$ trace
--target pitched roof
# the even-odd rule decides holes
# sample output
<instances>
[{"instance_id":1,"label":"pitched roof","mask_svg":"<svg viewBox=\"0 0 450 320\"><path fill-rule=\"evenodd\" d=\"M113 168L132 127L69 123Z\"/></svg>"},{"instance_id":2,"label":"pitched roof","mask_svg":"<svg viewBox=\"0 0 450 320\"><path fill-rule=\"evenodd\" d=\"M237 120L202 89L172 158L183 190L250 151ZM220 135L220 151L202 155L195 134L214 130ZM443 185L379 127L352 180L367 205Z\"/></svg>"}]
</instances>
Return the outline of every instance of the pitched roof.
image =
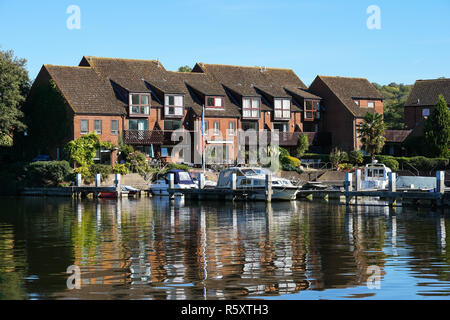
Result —
<instances>
[{"instance_id":1,"label":"pitched roof","mask_svg":"<svg viewBox=\"0 0 450 320\"><path fill-rule=\"evenodd\" d=\"M449 78L445 79L420 80L416 81L408 98L405 106L434 106L437 102L439 94L442 94L446 100L446 101L450 102L450 79Z\"/></svg>"},{"instance_id":2,"label":"pitched roof","mask_svg":"<svg viewBox=\"0 0 450 320\"><path fill-rule=\"evenodd\" d=\"M385 133L385 137L387 142L400 143L404 142L409 135L411 134L412 130L386 130Z\"/></svg>"},{"instance_id":3,"label":"pitched roof","mask_svg":"<svg viewBox=\"0 0 450 320\"><path fill-rule=\"evenodd\" d=\"M243 91L247 91L254 86L271 86L281 88L285 86L292 86L306 89L306 86L291 69L284 69L260 67L237 66L229 65L211 64L197 63L193 70L195 72L203 72L209 74L217 81L227 86L233 86L236 90L241 87Z\"/></svg>"},{"instance_id":4,"label":"pitched roof","mask_svg":"<svg viewBox=\"0 0 450 320\"><path fill-rule=\"evenodd\" d=\"M360 108L354 103L354 98L364 99L383 100L382 95L378 91L367 79L363 78L336 77L326 76L318 76L336 96L347 108L351 113L358 117L364 116L369 110Z\"/></svg>"},{"instance_id":5,"label":"pitched roof","mask_svg":"<svg viewBox=\"0 0 450 320\"><path fill-rule=\"evenodd\" d=\"M116 114L124 114L125 110L124 105L121 101L117 99L114 91L111 85L108 81L97 74L92 68L86 67L73 67L46 65L44 67L53 79L61 92L76 113L93 113Z\"/></svg>"},{"instance_id":6,"label":"pitched roof","mask_svg":"<svg viewBox=\"0 0 450 320\"><path fill-rule=\"evenodd\" d=\"M305 89L300 88L296 87L285 87L285 89L286 91L305 99L318 100L322 100L322 98L309 92Z\"/></svg>"}]
</instances>

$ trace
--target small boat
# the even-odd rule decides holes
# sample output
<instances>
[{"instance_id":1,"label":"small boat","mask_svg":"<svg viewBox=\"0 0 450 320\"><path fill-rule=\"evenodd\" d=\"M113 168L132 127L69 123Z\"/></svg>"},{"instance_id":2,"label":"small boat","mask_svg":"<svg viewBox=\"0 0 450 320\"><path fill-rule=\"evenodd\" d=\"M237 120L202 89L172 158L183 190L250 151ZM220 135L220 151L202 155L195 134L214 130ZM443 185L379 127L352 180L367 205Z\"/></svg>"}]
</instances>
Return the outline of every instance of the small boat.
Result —
<instances>
[{"instance_id":1,"label":"small boat","mask_svg":"<svg viewBox=\"0 0 450 320\"><path fill-rule=\"evenodd\" d=\"M388 174L393 171L383 164L375 160L371 163L366 165L364 171L364 178L362 181L362 189L371 189L382 190L387 188L389 183L389 179Z\"/></svg>"},{"instance_id":2,"label":"small boat","mask_svg":"<svg viewBox=\"0 0 450 320\"><path fill-rule=\"evenodd\" d=\"M122 191L122 195L125 195L131 197L136 195L140 190L132 187L130 186L125 185L121 187ZM102 192L99 194L99 198L108 198L113 199L117 198L117 195L115 191L110 191L112 192Z\"/></svg>"},{"instance_id":3,"label":"small boat","mask_svg":"<svg viewBox=\"0 0 450 320\"><path fill-rule=\"evenodd\" d=\"M149 189L152 194L156 196L169 196L168 190L169 188L169 174L174 174L174 189L195 189L199 187L192 179L188 172L181 170L171 170L165 174L154 183L150 185ZM181 196L181 193L175 193L175 196Z\"/></svg>"},{"instance_id":4,"label":"small boat","mask_svg":"<svg viewBox=\"0 0 450 320\"><path fill-rule=\"evenodd\" d=\"M272 175L272 200L295 200L298 191L298 187L294 186L290 180L282 178L275 177L271 171L267 169L255 167L254 168L248 167L234 167L221 171L219 177L216 189L231 189L231 184L232 174L236 173L236 190L251 190L257 192L252 192L252 200L266 200L266 175Z\"/></svg>"},{"instance_id":5,"label":"small boat","mask_svg":"<svg viewBox=\"0 0 450 320\"><path fill-rule=\"evenodd\" d=\"M207 188L214 188L217 186L217 182L214 181L209 179L205 176L204 187ZM193 181L199 186L200 180L200 173L198 172L194 172L189 174L191 175Z\"/></svg>"}]
</instances>

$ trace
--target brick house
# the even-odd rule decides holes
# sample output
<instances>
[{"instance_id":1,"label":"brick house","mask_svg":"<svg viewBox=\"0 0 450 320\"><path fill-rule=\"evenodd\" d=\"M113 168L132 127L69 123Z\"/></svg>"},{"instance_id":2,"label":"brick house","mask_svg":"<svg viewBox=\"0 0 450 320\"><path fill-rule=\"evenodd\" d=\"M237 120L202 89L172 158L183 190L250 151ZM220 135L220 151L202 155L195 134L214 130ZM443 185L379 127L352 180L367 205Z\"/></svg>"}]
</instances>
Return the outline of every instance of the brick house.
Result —
<instances>
[{"instance_id":1,"label":"brick house","mask_svg":"<svg viewBox=\"0 0 450 320\"><path fill-rule=\"evenodd\" d=\"M189 73L167 71L159 61L105 58L85 56L77 67L44 65L34 83L28 100L39 99L36 87L52 80L64 99L67 110L69 132L56 147L49 151L53 158L58 158L65 143L95 130L102 140L118 144L121 140L146 154L150 158L163 158L170 162L184 157L184 162L189 162L202 153L202 137L193 133L201 131L201 118L203 107L205 111L206 147L222 148L225 161L231 163L236 159L239 147L237 129L277 129L281 132L280 145L290 147L296 146L298 134L307 131L311 142L317 142L317 135L321 128L321 98L309 92L303 82L290 69L282 69L196 64L193 71ZM178 153L171 159L172 150L177 143L170 138L176 129L181 129L190 136L191 154ZM117 154L108 150L100 150L96 161L116 163Z\"/></svg>"},{"instance_id":2,"label":"brick house","mask_svg":"<svg viewBox=\"0 0 450 320\"><path fill-rule=\"evenodd\" d=\"M317 76L309 88L309 92L321 97L323 107L326 111L322 115L323 128L330 132L332 141L331 143L332 147L338 147L344 151L359 150L361 147L361 143L357 133L357 128L362 122L364 117L367 112L383 114L383 99L381 95L377 90L367 79L359 78Z\"/></svg>"},{"instance_id":3,"label":"brick house","mask_svg":"<svg viewBox=\"0 0 450 320\"><path fill-rule=\"evenodd\" d=\"M438 97L441 93L449 104L450 100L450 79L435 79L433 80L420 80L416 81L408 98L405 104L404 115L406 129L414 130L413 135L422 135L423 131L423 121L433 112L434 107L438 100Z\"/></svg>"}]
</instances>

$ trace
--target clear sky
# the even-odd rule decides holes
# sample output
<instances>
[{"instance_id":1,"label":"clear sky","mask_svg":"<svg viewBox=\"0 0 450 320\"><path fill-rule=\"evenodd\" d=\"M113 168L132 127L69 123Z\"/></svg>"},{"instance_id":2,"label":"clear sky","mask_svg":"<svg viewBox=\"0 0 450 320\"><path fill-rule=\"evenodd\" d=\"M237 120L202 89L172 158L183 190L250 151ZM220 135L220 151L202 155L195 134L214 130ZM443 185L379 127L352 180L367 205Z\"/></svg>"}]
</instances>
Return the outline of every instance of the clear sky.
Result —
<instances>
[{"instance_id":1,"label":"clear sky","mask_svg":"<svg viewBox=\"0 0 450 320\"><path fill-rule=\"evenodd\" d=\"M195 62L287 68L292 68L308 86L318 74L363 77L381 84L394 82L411 84L416 80L450 76L450 0L290 0L286 1L264 0L239 1L233 0L176 0L154 1L54 0L27 1L23 0L0 0L0 45L2 50L13 49L17 56L27 59L31 78L35 77L43 64L66 65L78 65L83 55L145 59L159 59L168 70L174 70L183 65L193 66ZM67 20L71 15L66 12L69 5L77 5L81 11L81 29L67 29ZM369 29L366 24L371 15L366 12L370 5L379 6L381 14L381 29Z\"/></svg>"}]
</instances>

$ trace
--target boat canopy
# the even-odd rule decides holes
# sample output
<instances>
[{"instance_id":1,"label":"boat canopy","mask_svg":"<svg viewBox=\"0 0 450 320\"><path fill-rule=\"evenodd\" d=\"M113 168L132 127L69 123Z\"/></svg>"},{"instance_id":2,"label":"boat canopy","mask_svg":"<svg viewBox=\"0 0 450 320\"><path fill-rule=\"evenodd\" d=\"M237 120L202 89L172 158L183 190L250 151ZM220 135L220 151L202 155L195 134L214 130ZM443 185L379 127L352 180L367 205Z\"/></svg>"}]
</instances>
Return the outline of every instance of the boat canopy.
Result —
<instances>
[{"instance_id":1,"label":"boat canopy","mask_svg":"<svg viewBox=\"0 0 450 320\"><path fill-rule=\"evenodd\" d=\"M173 173L174 175L174 183L177 184L194 184L194 183L189 173L183 170L179 170L173 169L166 173L165 178L168 182L169 176L169 174Z\"/></svg>"}]
</instances>

